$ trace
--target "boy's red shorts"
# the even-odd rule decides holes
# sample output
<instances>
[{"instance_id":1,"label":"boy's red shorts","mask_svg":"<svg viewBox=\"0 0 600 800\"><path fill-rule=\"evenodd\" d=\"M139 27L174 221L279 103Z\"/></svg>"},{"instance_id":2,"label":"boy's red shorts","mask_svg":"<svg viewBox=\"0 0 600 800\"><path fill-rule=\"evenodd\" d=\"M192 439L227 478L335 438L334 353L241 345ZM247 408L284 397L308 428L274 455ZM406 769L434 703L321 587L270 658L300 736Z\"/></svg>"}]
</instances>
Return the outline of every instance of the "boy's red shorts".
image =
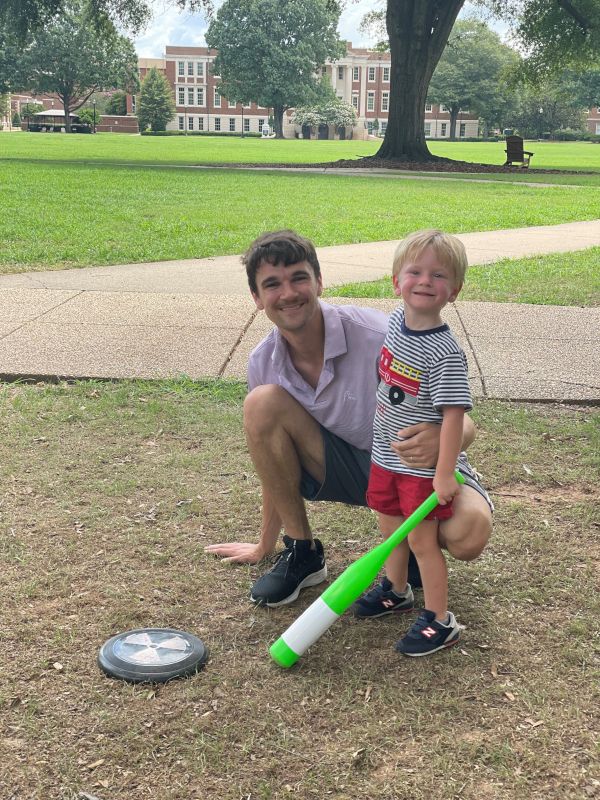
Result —
<instances>
[{"instance_id":1,"label":"boy's red shorts","mask_svg":"<svg viewBox=\"0 0 600 800\"><path fill-rule=\"evenodd\" d=\"M386 515L407 518L433 491L433 479L398 473L391 472L371 462L367 494L367 504L372 509ZM453 516L452 503L444 505L439 505L424 519L431 520L444 520Z\"/></svg>"}]
</instances>

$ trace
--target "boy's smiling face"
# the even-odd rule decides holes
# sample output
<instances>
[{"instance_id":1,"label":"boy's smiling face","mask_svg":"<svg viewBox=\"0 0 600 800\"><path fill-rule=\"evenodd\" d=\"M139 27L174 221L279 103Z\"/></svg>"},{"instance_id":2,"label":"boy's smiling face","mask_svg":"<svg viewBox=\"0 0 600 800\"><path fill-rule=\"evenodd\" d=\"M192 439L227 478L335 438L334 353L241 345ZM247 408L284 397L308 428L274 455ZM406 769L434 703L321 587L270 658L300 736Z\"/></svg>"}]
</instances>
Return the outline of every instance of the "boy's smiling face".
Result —
<instances>
[{"instance_id":1,"label":"boy's smiling face","mask_svg":"<svg viewBox=\"0 0 600 800\"><path fill-rule=\"evenodd\" d=\"M416 257L404 263L399 273L393 277L393 282L395 294L403 298L405 310L412 320L423 318L423 322L436 324L442 309L448 303L454 301L459 294L461 286L456 286L453 270L440 263L434 249L428 246ZM411 324L407 318L407 324Z\"/></svg>"}]
</instances>

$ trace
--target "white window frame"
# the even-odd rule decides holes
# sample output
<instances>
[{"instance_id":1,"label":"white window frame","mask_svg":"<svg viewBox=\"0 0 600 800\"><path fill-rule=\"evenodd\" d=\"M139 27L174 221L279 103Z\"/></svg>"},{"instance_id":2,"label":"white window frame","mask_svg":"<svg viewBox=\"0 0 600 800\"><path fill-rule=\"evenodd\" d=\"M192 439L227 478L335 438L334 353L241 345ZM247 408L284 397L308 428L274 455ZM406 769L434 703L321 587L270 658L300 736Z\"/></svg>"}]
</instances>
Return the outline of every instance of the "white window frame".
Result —
<instances>
[{"instance_id":1,"label":"white window frame","mask_svg":"<svg viewBox=\"0 0 600 800\"><path fill-rule=\"evenodd\" d=\"M447 127L447 123L446 122L442 122L441 124L440 122L440 137L442 137L442 138L446 136Z\"/></svg>"},{"instance_id":2,"label":"white window frame","mask_svg":"<svg viewBox=\"0 0 600 800\"><path fill-rule=\"evenodd\" d=\"M447 108L445 105L441 104L440 103L439 109L440 113L449 113Z\"/></svg>"},{"instance_id":3,"label":"white window frame","mask_svg":"<svg viewBox=\"0 0 600 800\"><path fill-rule=\"evenodd\" d=\"M178 87L178 105L183 106L185 105L185 88L183 87Z\"/></svg>"},{"instance_id":4,"label":"white window frame","mask_svg":"<svg viewBox=\"0 0 600 800\"><path fill-rule=\"evenodd\" d=\"M191 114L189 117L188 115L188 130L194 130L194 118Z\"/></svg>"},{"instance_id":5,"label":"white window frame","mask_svg":"<svg viewBox=\"0 0 600 800\"><path fill-rule=\"evenodd\" d=\"M390 68L389 66L385 66L384 68L383 66L383 82L389 82L390 80Z\"/></svg>"},{"instance_id":6,"label":"white window frame","mask_svg":"<svg viewBox=\"0 0 600 800\"><path fill-rule=\"evenodd\" d=\"M368 74L367 79L369 83L375 82L375 67L373 66L369 66L368 69Z\"/></svg>"},{"instance_id":7,"label":"white window frame","mask_svg":"<svg viewBox=\"0 0 600 800\"><path fill-rule=\"evenodd\" d=\"M219 92L215 89L214 90L214 107L217 108L221 108L221 96Z\"/></svg>"},{"instance_id":8,"label":"white window frame","mask_svg":"<svg viewBox=\"0 0 600 800\"><path fill-rule=\"evenodd\" d=\"M258 121L258 132L261 133L262 133L262 129L265 123L265 119L260 118Z\"/></svg>"},{"instance_id":9,"label":"white window frame","mask_svg":"<svg viewBox=\"0 0 600 800\"><path fill-rule=\"evenodd\" d=\"M182 116L180 115L178 119L178 129L181 130L185 130L184 116Z\"/></svg>"},{"instance_id":10,"label":"white window frame","mask_svg":"<svg viewBox=\"0 0 600 800\"><path fill-rule=\"evenodd\" d=\"M425 112L432 112L432 104L430 103L426 103L425 108Z\"/></svg>"},{"instance_id":11,"label":"white window frame","mask_svg":"<svg viewBox=\"0 0 600 800\"><path fill-rule=\"evenodd\" d=\"M249 103L244 103L242 104L242 108L246 109L250 109L251 107L251 102L247 102Z\"/></svg>"},{"instance_id":12,"label":"white window frame","mask_svg":"<svg viewBox=\"0 0 600 800\"><path fill-rule=\"evenodd\" d=\"M187 105L190 106L194 106L194 93L195 91L194 87L187 87L188 91L187 92Z\"/></svg>"},{"instance_id":13,"label":"white window frame","mask_svg":"<svg viewBox=\"0 0 600 800\"><path fill-rule=\"evenodd\" d=\"M466 136L466 123L460 121L459 126L459 138L465 138Z\"/></svg>"},{"instance_id":14,"label":"white window frame","mask_svg":"<svg viewBox=\"0 0 600 800\"><path fill-rule=\"evenodd\" d=\"M236 124L236 118L234 117L230 117L229 120L229 132L234 132L236 131L236 127L235 122Z\"/></svg>"},{"instance_id":15,"label":"white window frame","mask_svg":"<svg viewBox=\"0 0 600 800\"><path fill-rule=\"evenodd\" d=\"M359 104L359 97L357 93L356 93L352 95L352 105L355 110L358 110Z\"/></svg>"},{"instance_id":16,"label":"white window frame","mask_svg":"<svg viewBox=\"0 0 600 800\"><path fill-rule=\"evenodd\" d=\"M185 62L183 61L178 61L178 76L182 77L185 76Z\"/></svg>"},{"instance_id":17,"label":"white window frame","mask_svg":"<svg viewBox=\"0 0 600 800\"><path fill-rule=\"evenodd\" d=\"M381 111L384 112L388 112L389 110L389 99L390 93L391 92L387 91L386 92L382 92L381 97Z\"/></svg>"},{"instance_id":18,"label":"white window frame","mask_svg":"<svg viewBox=\"0 0 600 800\"><path fill-rule=\"evenodd\" d=\"M219 117L215 117L214 120L214 130L220 132L221 130L221 118Z\"/></svg>"},{"instance_id":19,"label":"white window frame","mask_svg":"<svg viewBox=\"0 0 600 800\"><path fill-rule=\"evenodd\" d=\"M353 66L353 81L355 82L359 81L359 67L355 66L354 68Z\"/></svg>"},{"instance_id":20,"label":"white window frame","mask_svg":"<svg viewBox=\"0 0 600 800\"><path fill-rule=\"evenodd\" d=\"M188 77L193 77L194 73L194 63L190 61L187 65L187 73Z\"/></svg>"},{"instance_id":21,"label":"white window frame","mask_svg":"<svg viewBox=\"0 0 600 800\"><path fill-rule=\"evenodd\" d=\"M228 101L228 108L230 109L234 109L237 107L237 103L233 101Z\"/></svg>"},{"instance_id":22,"label":"white window frame","mask_svg":"<svg viewBox=\"0 0 600 800\"><path fill-rule=\"evenodd\" d=\"M197 69L196 73L197 77L203 78L204 76L204 66L203 62L198 61L196 65Z\"/></svg>"},{"instance_id":23,"label":"white window frame","mask_svg":"<svg viewBox=\"0 0 600 800\"><path fill-rule=\"evenodd\" d=\"M338 80L343 80L344 78L344 67L342 66L338 66Z\"/></svg>"},{"instance_id":24,"label":"white window frame","mask_svg":"<svg viewBox=\"0 0 600 800\"><path fill-rule=\"evenodd\" d=\"M427 136L431 136L431 122L427 120L424 124L424 134L427 138Z\"/></svg>"},{"instance_id":25,"label":"white window frame","mask_svg":"<svg viewBox=\"0 0 600 800\"><path fill-rule=\"evenodd\" d=\"M201 107L205 105L204 100L204 88L202 87L197 87L197 106Z\"/></svg>"},{"instance_id":26,"label":"white window frame","mask_svg":"<svg viewBox=\"0 0 600 800\"><path fill-rule=\"evenodd\" d=\"M204 118L203 116L199 116L198 119L198 129L199 131L203 131L204 129Z\"/></svg>"},{"instance_id":27,"label":"white window frame","mask_svg":"<svg viewBox=\"0 0 600 800\"><path fill-rule=\"evenodd\" d=\"M246 133L250 132L250 119L246 118L245 118L243 122L243 131Z\"/></svg>"},{"instance_id":28,"label":"white window frame","mask_svg":"<svg viewBox=\"0 0 600 800\"><path fill-rule=\"evenodd\" d=\"M374 111L375 109L375 93L374 91L370 91L368 92L367 93L367 111Z\"/></svg>"}]
</instances>

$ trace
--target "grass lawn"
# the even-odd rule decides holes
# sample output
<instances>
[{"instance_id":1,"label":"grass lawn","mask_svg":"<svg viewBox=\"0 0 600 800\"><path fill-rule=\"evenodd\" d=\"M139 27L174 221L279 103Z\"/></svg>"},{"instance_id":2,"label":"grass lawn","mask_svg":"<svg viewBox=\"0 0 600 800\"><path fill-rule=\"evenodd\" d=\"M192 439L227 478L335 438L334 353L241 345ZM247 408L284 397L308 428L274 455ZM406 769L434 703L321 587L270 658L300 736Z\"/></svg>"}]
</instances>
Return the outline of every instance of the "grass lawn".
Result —
<instances>
[{"instance_id":1,"label":"grass lawn","mask_svg":"<svg viewBox=\"0 0 600 800\"><path fill-rule=\"evenodd\" d=\"M0 797L34 800L67 800L81 792L103 800L170 800L264 798L407 798L434 800L579 800L597 793L598 677L591 640L600 612L593 579L598 558L598 490L599 416L592 409L480 403L475 413L480 432L472 453L498 505L493 539L482 558L470 565L450 560L451 606L465 628L460 646L427 659L401 659L392 648L409 621L389 618L364 623L345 616L287 673L269 660L267 648L323 588L308 589L296 605L275 611L253 608L247 590L262 568L232 568L202 553L206 542L256 537L260 491L241 437L242 384L175 383L84 383L52 386L0 385L0 411L4 424L0 447L0 537L2 625L0 708L3 732ZM171 626L197 633L210 647L211 660L200 675L158 687L134 686L104 678L96 664L97 649L110 635L139 626ZM367 510L311 505L310 518L325 543L331 579L378 540L374 518Z\"/></svg>"},{"instance_id":2,"label":"grass lawn","mask_svg":"<svg viewBox=\"0 0 600 800\"><path fill-rule=\"evenodd\" d=\"M598 218L598 189L592 186L539 188L501 183L463 183L449 180L430 181L219 170L160 169L122 166L0 161L0 179L3 189L0 199L0 273L146 261L204 257L242 252L261 231L293 226L320 245L396 239L419 227L439 227L455 232L524 227Z\"/></svg>"},{"instance_id":3,"label":"grass lawn","mask_svg":"<svg viewBox=\"0 0 600 800\"><path fill-rule=\"evenodd\" d=\"M499 302L517 302L534 304L591 307L600 306L600 247L569 253L562 253L519 259L504 259L490 265L474 266L469 268L459 300ZM345 284L328 289L324 294L334 297L373 298L394 298L390 277L375 281Z\"/></svg>"},{"instance_id":4,"label":"grass lawn","mask_svg":"<svg viewBox=\"0 0 600 800\"><path fill-rule=\"evenodd\" d=\"M376 154L381 141L264 140L252 138L202 137L144 137L119 134L73 135L66 136L16 132L12 134L2 134L0 141L0 157L5 158L20 158L37 161L60 160L113 161L172 164L223 163L315 163L358 158ZM531 166L540 169L557 169L600 172L600 145L586 142L536 142L527 142L527 147L535 153ZM452 142L430 141L429 148L434 155L470 162L502 165L505 157L503 142Z\"/></svg>"}]
</instances>

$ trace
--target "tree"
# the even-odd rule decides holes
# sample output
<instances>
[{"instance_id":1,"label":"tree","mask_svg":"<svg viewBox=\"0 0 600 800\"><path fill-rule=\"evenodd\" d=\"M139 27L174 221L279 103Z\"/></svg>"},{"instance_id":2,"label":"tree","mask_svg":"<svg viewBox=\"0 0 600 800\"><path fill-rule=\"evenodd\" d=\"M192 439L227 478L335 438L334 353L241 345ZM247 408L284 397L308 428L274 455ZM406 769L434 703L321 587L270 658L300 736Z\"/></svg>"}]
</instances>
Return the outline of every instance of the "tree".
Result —
<instances>
[{"instance_id":1,"label":"tree","mask_svg":"<svg viewBox=\"0 0 600 800\"><path fill-rule=\"evenodd\" d=\"M40 94L56 93L64 106L66 131L70 130L70 115L85 103L94 92L119 87L132 91L138 86L137 67L137 57L132 43L126 38L118 34L113 24L106 18L99 31L91 18L89 4L83 0L69 0L69 4L58 18L49 23L46 28L37 32L21 56L19 67L19 81L21 85Z\"/></svg>"},{"instance_id":2,"label":"tree","mask_svg":"<svg viewBox=\"0 0 600 800\"><path fill-rule=\"evenodd\" d=\"M110 115L125 116L127 113L127 96L125 92L121 91L117 91L112 94L107 103L105 113Z\"/></svg>"},{"instance_id":3,"label":"tree","mask_svg":"<svg viewBox=\"0 0 600 800\"><path fill-rule=\"evenodd\" d=\"M567 128L582 131L584 127L584 117L581 105L570 91L569 84L560 85L552 82L545 85L521 87L519 91L519 101L510 121L510 127L516 128L521 136L532 138L542 138L544 134Z\"/></svg>"},{"instance_id":4,"label":"tree","mask_svg":"<svg viewBox=\"0 0 600 800\"><path fill-rule=\"evenodd\" d=\"M300 126L309 126L317 129L321 125L332 125L336 127L343 127L354 126L358 120L355 109L336 95L329 80L324 75L319 86L317 99L312 105L295 108L292 120Z\"/></svg>"},{"instance_id":5,"label":"tree","mask_svg":"<svg viewBox=\"0 0 600 800\"><path fill-rule=\"evenodd\" d=\"M428 85L465 0L387 0L386 27L391 56L390 111L385 137L377 158L420 161L435 160L427 149L423 129L424 111ZM591 52L597 60L600 29L600 3L596 0L479 0L479 4L511 22L522 45L528 47L529 74L555 70L567 63L581 63L582 55L589 60ZM560 33L567 31L563 39Z\"/></svg>"},{"instance_id":6,"label":"tree","mask_svg":"<svg viewBox=\"0 0 600 800\"><path fill-rule=\"evenodd\" d=\"M518 55L513 50L502 43L498 35L487 27L484 23L474 19L457 20L429 85L428 102L444 104L450 113L450 138L454 140L459 110L464 109L477 114L487 125L500 125L501 114L509 103L509 89L501 77L508 67L519 61Z\"/></svg>"},{"instance_id":7,"label":"tree","mask_svg":"<svg viewBox=\"0 0 600 800\"><path fill-rule=\"evenodd\" d=\"M168 122L174 117L176 108L170 85L165 76L155 68L151 68L142 81L138 117L140 130L143 131L150 127L152 131L164 131Z\"/></svg>"},{"instance_id":8,"label":"tree","mask_svg":"<svg viewBox=\"0 0 600 800\"><path fill-rule=\"evenodd\" d=\"M214 65L214 73L220 76L219 91L231 101L246 103L254 101L261 106L273 109L276 137L283 138L283 114L288 108L306 105L317 98L318 92L317 70L330 58L335 58L343 54L343 46L338 38L336 30L340 11L338 4L332 0L226 0L211 23L206 33L207 46L219 50Z\"/></svg>"}]
</instances>

